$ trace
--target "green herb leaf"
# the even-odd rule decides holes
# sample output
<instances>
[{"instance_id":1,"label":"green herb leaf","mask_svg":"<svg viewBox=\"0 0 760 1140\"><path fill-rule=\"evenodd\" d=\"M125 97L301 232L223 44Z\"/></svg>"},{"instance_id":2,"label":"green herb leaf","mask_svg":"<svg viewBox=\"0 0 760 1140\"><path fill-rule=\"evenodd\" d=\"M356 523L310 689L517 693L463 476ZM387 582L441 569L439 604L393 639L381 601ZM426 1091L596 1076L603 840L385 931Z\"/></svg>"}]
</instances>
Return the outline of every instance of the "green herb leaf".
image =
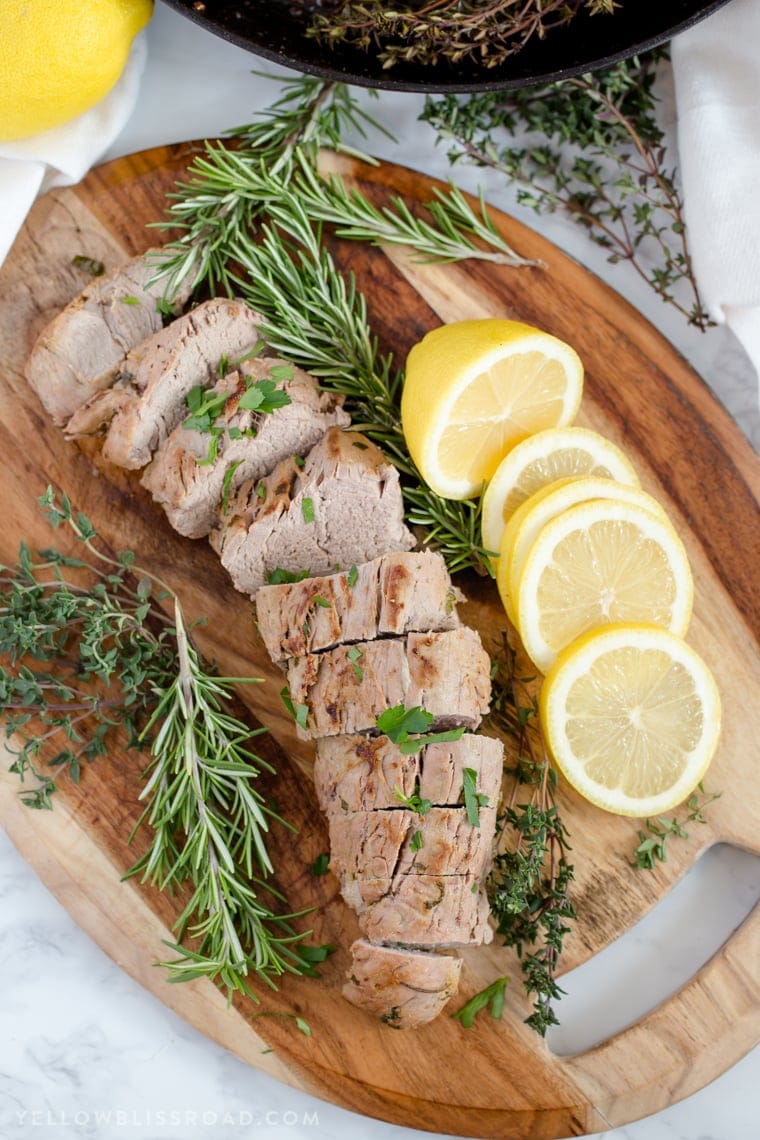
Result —
<instances>
[{"instance_id":1,"label":"green herb leaf","mask_svg":"<svg viewBox=\"0 0 760 1140\"><path fill-rule=\"evenodd\" d=\"M450 1016L459 1020L465 1029L471 1028L478 1013L488 1008L492 1017L498 1020L502 1018L504 1009L506 988L509 981L508 975L499 978L476 994L459 1010Z\"/></svg>"},{"instance_id":2,"label":"green herb leaf","mask_svg":"<svg viewBox=\"0 0 760 1140\"><path fill-rule=\"evenodd\" d=\"M222 514L228 513L233 478L235 473L243 462L243 458L229 464L225 470L223 481L223 488L221 506Z\"/></svg>"},{"instance_id":3,"label":"green herb leaf","mask_svg":"<svg viewBox=\"0 0 760 1140\"><path fill-rule=\"evenodd\" d=\"M288 393L281 389L273 379L263 379L253 382L250 377L246 377L246 390L238 401L238 410L256 411L260 414L270 414L280 408L291 404L292 400Z\"/></svg>"},{"instance_id":4,"label":"green herb leaf","mask_svg":"<svg viewBox=\"0 0 760 1140\"><path fill-rule=\"evenodd\" d=\"M102 276L105 272L105 266L103 262L81 254L72 256L71 264L77 268L81 269L86 273L93 277Z\"/></svg>"},{"instance_id":5,"label":"green herb leaf","mask_svg":"<svg viewBox=\"0 0 760 1140\"><path fill-rule=\"evenodd\" d=\"M277 567L267 574L267 583L271 585L289 584L299 582L310 576L310 570L290 571L281 567Z\"/></svg>"},{"instance_id":6,"label":"green herb leaf","mask_svg":"<svg viewBox=\"0 0 760 1140\"><path fill-rule=\"evenodd\" d=\"M489 797L476 791L477 773L473 768L463 768L463 790L467 819L471 826L480 827L480 808L488 805Z\"/></svg>"},{"instance_id":7,"label":"green herb leaf","mask_svg":"<svg viewBox=\"0 0 760 1140\"><path fill-rule=\"evenodd\" d=\"M311 874L314 876L322 876L327 874L329 870L330 857L328 853L320 853L311 865Z\"/></svg>"},{"instance_id":8,"label":"green herb leaf","mask_svg":"<svg viewBox=\"0 0 760 1140\"><path fill-rule=\"evenodd\" d=\"M308 524L315 522L315 511L313 499L309 497L304 497L302 500L302 514L304 522Z\"/></svg>"},{"instance_id":9,"label":"green herb leaf","mask_svg":"<svg viewBox=\"0 0 760 1140\"><path fill-rule=\"evenodd\" d=\"M421 798L419 791L419 783L416 783L414 792L408 796L403 793L402 789L397 786L394 787L394 796L398 801L410 810L422 816L427 815L433 806L432 801L426 798Z\"/></svg>"}]
</instances>

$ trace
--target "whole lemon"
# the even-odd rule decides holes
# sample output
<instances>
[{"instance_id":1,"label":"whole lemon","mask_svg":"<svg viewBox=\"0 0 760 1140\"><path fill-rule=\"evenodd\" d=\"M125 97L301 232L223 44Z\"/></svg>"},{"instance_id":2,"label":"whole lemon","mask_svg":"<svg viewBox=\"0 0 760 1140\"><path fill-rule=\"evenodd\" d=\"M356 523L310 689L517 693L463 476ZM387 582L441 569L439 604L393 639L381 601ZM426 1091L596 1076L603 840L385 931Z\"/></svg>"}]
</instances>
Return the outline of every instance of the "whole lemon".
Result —
<instances>
[{"instance_id":1,"label":"whole lemon","mask_svg":"<svg viewBox=\"0 0 760 1140\"><path fill-rule=\"evenodd\" d=\"M27 137L69 121L100 101L112 88L123 71L134 38L150 19L154 0L1 0L0 5L0 142Z\"/></svg>"}]
</instances>

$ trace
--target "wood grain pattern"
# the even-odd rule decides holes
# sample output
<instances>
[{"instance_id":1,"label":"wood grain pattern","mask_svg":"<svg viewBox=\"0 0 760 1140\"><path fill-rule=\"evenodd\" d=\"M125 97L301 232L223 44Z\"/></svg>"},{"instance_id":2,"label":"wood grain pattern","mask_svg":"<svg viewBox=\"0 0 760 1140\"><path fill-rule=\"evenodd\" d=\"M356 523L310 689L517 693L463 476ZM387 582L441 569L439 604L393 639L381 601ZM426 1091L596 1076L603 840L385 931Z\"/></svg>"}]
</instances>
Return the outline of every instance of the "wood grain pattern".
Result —
<instances>
[{"instance_id":1,"label":"wood grain pattern","mask_svg":"<svg viewBox=\"0 0 760 1140\"><path fill-rule=\"evenodd\" d=\"M137 855L125 842L137 814L142 759L119 748L86 770L80 785L62 788L54 813L29 813L19 807L14 777L0 777L0 818L16 844L80 924L132 975L195 1025L254 1065L343 1106L408 1126L465 1135L537 1140L601 1131L659 1109L699 1088L754 1045L760 1022L760 912L754 914L687 985L631 1028L579 1057L559 1060L521 1021L529 1010L517 986L509 988L504 1021L486 1019L468 1034L446 1016L416 1034L393 1034L338 998L357 920L341 902L332 876L313 878L308 865L326 846L326 833L309 780L310 749L297 741L277 696L282 683L257 637L248 600L235 593L208 545L179 538L134 479L68 443L48 421L22 377L23 364L38 330L87 281L70 261L79 252L113 265L156 240L144 224L160 217L168 184L185 168L192 147L148 151L101 167L77 187L55 192L38 203L0 276L0 431L4 512L0 559L13 559L19 538L44 547L52 540L34 501L49 482L68 492L111 545L137 550L141 562L173 583L190 618L208 616L197 634L201 649L227 674L262 675L267 683L241 693L252 714L272 730L267 749L279 768L275 794L300 832L297 845L285 832L273 836L279 883L294 907L313 906L315 938L341 947L324 967L322 981L289 978L265 1008L306 1015L314 1032L307 1040L285 1019L256 1020L254 1003L238 1000L229 1012L211 985L168 986L154 966L179 904L120 876ZM563 787L560 801L572 835L579 920L566 949L564 969L582 963L635 923L685 873L705 847L724 840L760 854L754 735L760 712L760 585L757 578L760 463L733 423L673 348L614 292L537 235L508 217L495 217L506 238L526 255L543 258L549 269L507 270L476 263L444 267L419 264L401 250L380 251L334 241L335 260L355 273L383 347L403 358L411 343L439 321L471 316L509 315L540 325L574 344L586 366L587 383L581 419L625 447L646 487L666 504L688 548L696 584L695 618L688 638L713 667L725 701L725 730L709 783L726 791L710 810L710 823L652 874L637 874L629 863L638 823L603 815ZM377 203L400 191L415 206L430 196L431 182L411 172L383 165L372 170L341 163ZM512 955L494 945L466 952L462 999L501 973L517 973ZM463 617L482 630L487 646L504 618L489 584L473 577L461 582L468 596Z\"/></svg>"}]
</instances>

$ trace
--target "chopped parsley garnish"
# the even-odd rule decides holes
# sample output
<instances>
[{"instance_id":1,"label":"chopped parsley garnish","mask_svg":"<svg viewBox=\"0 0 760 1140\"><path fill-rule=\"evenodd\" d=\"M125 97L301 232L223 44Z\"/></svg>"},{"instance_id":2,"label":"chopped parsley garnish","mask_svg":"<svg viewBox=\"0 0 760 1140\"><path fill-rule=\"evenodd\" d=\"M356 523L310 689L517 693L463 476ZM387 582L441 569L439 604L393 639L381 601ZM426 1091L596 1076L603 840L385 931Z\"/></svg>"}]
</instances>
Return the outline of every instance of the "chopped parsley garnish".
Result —
<instances>
[{"instance_id":1,"label":"chopped parsley garnish","mask_svg":"<svg viewBox=\"0 0 760 1140\"><path fill-rule=\"evenodd\" d=\"M245 376L246 390L238 402L238 410L256 411L261 414L269 414L292 403L291 396L278 386L276 381L271 379L262 379L254 382L250 376Z\"/></svg>"},{"instance_id":2,"label":"chopped parsley garnish","mask_svg":"<svg viewBox=\"0 0 760 1140\"><path fill-rule=\"evenodd\" d=\"M353 589L357 582L359 574L356 564L352 564L348 572L347 581L348 586Z\"/></svg>"},{"instance_id":3,"label":"chopped parsley garnish","mask_svg":"<svg viewBox=\"0 0 760 1140\"><path fill-rule=\"evenodd\" d=\"M398 746L402 754L411 755L430 743L455 741L460 739L464 732L463 726L450 730L434 733L427 732L435 719L433 715L418 705L408 710L402 703L386 710L376 718L376 727Z\"/></svg>"},{"instance_id":4,"label":"chopped parsley garnish","mask_svg":"<svg viewBox=\"0 0 760 1140\"><path fill-rule=\"evenodd\" d=\"M299 582L308 577L311 573L308 569L294 572L280 567L277 567L266 575L267 583L271 585L287 584Z\"/></svg>"},{"instance_id":5,"label":"chopped parsley garnish","mask_svg":"<svg viewBox=\"0 0 760 1140\"><path fill-rule=\"evenodd\" d=\"M419 782L417 782L413 793L407 797L398 786L394 786L394 796L403 806L416 813L423 816L429 813L433 806L432 801L426 798L421 798L419 791Z\"/></svg>"},{"instance_id":6,"label":"chopped parsley garnish","mask_svg":"<svg viewBox=\"0 0 760 1140\"><path fill-rule=\"evenodd\" d=\"M310 871L313 876L322 876L327 874L329 870L329 854L325 853L320 853L311 865Z\"/></svg>"},{"instance_id":7,"label":"chopped parsley garnish","mask_svg":"<svg viewBox=\"0 0 760 1140\"><path fill-rule=\"evenodd\" d=\"M304 497L302 501L302 514L304 522L308 524L315 522L315 512L313 499L309 497Z\"/></svg>"},{"instance_id":8,"label":"chopped parsley garnish","mask_svg":"<svg viewBox=\"0 0 760 1140\"><path fill-rule=\"evenodd\" d=\"M175 313L172 303L165 297L162 296L156 299L156 310L161 316L164 327L174 319Z\"/></svg>"},{"instance_id":9,"label":"chopped parsley garnish","mask_svg":"<svg viewBox=\"0 0 760 1140\"><path fill-rule=\"evenodd\" d=\"M414 833L410 841L410 849L413 851L419 851L424 845L423 832L417 829Z\"/></svg>"},{"instance_id":10,"label":"chopped parsley garnish","mask_svg":"<svg viewBox=\"0 0 760 1140\"><path fill-rule=\"evenodd\" d=\"M293 717L297 725L302 728L306 727L309 714L309 705L302 703L293 701L286 685L281 691L280 696L283 704L286 709Z\"/></svg>"},{"instance_id":11,"label":"chopped parsley garnish","mask_svg":"<svg viewBox=\"0 0 760 1140\"><path fill-rule=\"evenodd\" d=\"M216 392L201 385L192 388L186 395L185 402L188 409L191 414L183 423L183 427L189 430L196 430L203 433L211 432L217 418L222 412L230 396L230 391Z\"/></svg>"},{"instance_id":12,"label":"chopped parsley garnish","mask_svg":"<svg viewBox=\"0 0 760 1140\"><path fill-rule=\"evenodd\" d=\"M280 363L272 366L269 370L269 374L272 380L278 383L284 383L292 380L294 376L294 366L290 363Z\"/></svg>"},{"instance_id":13,"label":"chopped parsley garnish","mask_svg":"<svg viewBox=\"0 0 760 1140\"><path fill-rule=\"evenodd\" d=\"M488 805L489 797L482 793L478 793L476 789L477 773L473 768L463 768L463 789L467 818L471 826L480 827L480 808Z\"/></svg>"},{"instance_id":14,"label":"chopped parsley garnish","mask_svg":"<svg viewBox=\"0 0 760 1140\"><path fill-rule=\"evenodd\" d=\"M222 513L226 514L229 508L229 502L233 479L235 472L244 461L241 459L231 463L226 469L223 478L222 509Z\"/></svg>"},{"instance_id":15,"label":"chopped parsley garnish","mask_svg":"<svg viewBox=\"0 0 760 1140\"><path fill-rule=\"evenodd\" d=\"M140 305L141 301L139 298L132 295L126 295L122 297L123 303L131 305Z\"/></svg>"},{"instance_id":16,"label":"chopped parsley garnish","mask_svg":"<svg viewBox=\"0 0 760 1140\"><path fill-rule=\"evenodd\" d=\"M363 678L363 671L361 667L358 663L362 656L362 650L357 646L351 646L347 652L347 659L351 662L353 670L357 680L361 682Z\"/></svg>"},{"instance_id":17,"label":"chopped parsley garnish","mask_svg":"<svg viewBox=\"0 0 760 1140\"><path fill-rule=\"evenodd\" d=\"M324 608L332 608L332 604L329 599L325 598L323 595L317 594L313 596L312 601L318 606Z\"/></svg>"}]
</instances>

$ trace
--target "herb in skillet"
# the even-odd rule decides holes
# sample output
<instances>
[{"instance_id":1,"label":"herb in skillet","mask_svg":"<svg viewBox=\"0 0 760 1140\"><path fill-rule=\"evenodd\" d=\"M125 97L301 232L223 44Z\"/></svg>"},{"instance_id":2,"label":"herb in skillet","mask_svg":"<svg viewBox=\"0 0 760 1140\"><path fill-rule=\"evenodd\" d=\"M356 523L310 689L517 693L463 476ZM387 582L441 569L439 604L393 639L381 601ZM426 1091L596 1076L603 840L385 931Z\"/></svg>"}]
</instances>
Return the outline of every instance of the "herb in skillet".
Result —
<instances>
[{"instance_id":1,"label":"herb in skillet","mask_svg":"<svg viewBox=\"0 0 760 1140\"><path fill-rule=\"evenodd\" d=\"M265 730L252 730L231 711L232 682L252 679L216 677L204 664L188 635L179 600L169 587L136 565L132 552L110 556L88 519L74 509L66 494L57 499L50 488L39 501L53 527L64 526L76 537L82 556L73 557L53 549L40 551L37 560L23 543L16 566L0 568L0 683L9 749L17 756L10 768L22 781L21 799L31 808L50 809L62 773L78 781L82 765L107 751L113 730L126 729L129 746L149 749L151 758L141 796L147 806L137 826L150 829L150 846L128 873L165 891L186 890L190 896L175 926L174 958L163 963L173 982L207 976L231 996L236 990L255 997L248 984L253 975L271 987L283 972L313 973L316 947L306 947L290 922L296 915L278 914L269 904L285 903L269 882L273 869L266 843L270 825L280 820L256 783L272 767L249 749L251 739ZM171 615L162 608L161 601L171 604Z\"/></svg>"},{"instance_id":2,"label":"herb in skillet","mask_svg":"<svg viewBox=\"0 0 760 1140\"><path fill-rule=\"evenodd\" d=\"M668 57L665 49L659 49L620 63L605 71L518 90L428 97L421 118L432 126L439 140L449 145L450 163L464 162L501 172L517 189L517 201L539 214L563 212L587 230L590 239L608 251L611 264L626 261L659 296L702 330L711 325L696 284L687 243L682 204L675 170L668 167L663 134L656 117L657 102L654 87L659 62Z\"/></svg>"},{"instance_id":3,"label":"herb in skillet","mask_svg":"<svg viewBox=\"0 0 760 1140\"><path fill-rule=\"evenodd\" d=\"M551 30L565 26L583 9L591 14L612 13L617 5L611 0L428 0L396 4L390 7L382 0L329 0L312 15L306 34L331 47L345 42L375 54L387 70L402 61L431 66L446 61L457 64L467 60L486 68L495 67L520 51L533 38L543 39Z\"/></svg>"},{"instance_id":4,"label":"herb in skillet","mask_svg":"<svg viewBox=\"0 0 760 1140\"><path fill-rule=\"evenodd\" d=\"M570 932L569 924L576 916L569 894L573 878L573 866L568 862L569 838L552 795L558 779L545 753L536 722L537 709L528 678L517 676L514 654L505 636L500 651L493 657L491 725L516 743L516 756L511 793L498 818L497 854L486 886L491 908L505 945L515 947L521 963L524 987L534 1002L533 1012L525 1021L543 1037L550 1025L559 1024L553 1005L564 993L555 980L565 936ZM521 789L531 789L527 801L518 801Z\"/></svg>"}]
</instances>

